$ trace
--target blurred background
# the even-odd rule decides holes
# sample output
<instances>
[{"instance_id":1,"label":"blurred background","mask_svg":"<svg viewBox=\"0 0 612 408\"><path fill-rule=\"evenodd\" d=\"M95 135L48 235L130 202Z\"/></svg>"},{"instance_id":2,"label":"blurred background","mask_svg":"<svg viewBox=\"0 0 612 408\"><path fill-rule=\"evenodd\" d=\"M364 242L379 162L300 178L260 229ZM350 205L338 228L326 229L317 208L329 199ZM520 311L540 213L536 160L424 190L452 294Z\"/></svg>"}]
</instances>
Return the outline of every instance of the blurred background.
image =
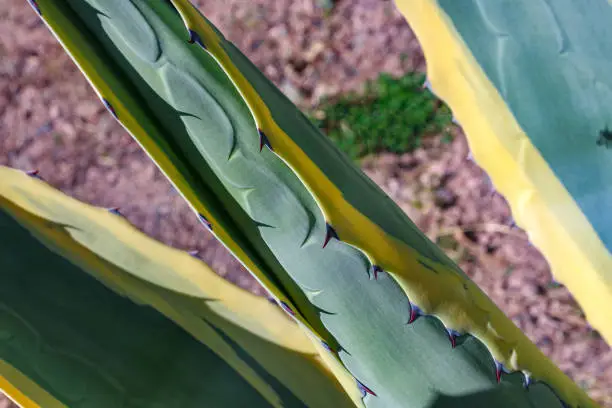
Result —
<instances>
[{"instance_id":1,"label":"blurred background","mask_svg":"<svg viewBox=\"0 0 612 408\"><path fill-rule=\"evenodd\" d=\"M612 351L589 325L568 292L552 280L546 261L528 241L525 233L514 225L507 203L494 189L485 173L470 158L469 149L460 128L452 123L450 110L423 87L426 65L417 40L391 0L208 0L195 2L207 17L232 41L345 152L358 162L367 174L386 191L430 238L439 244L552 360L603 405L612 408ZM198 256L229 280L256 293L264 293L235 259L200 226L195 216L139 147L106 111L80 73L25 0L0 0L0 164L24 170L38 169L45 180L73 197L99 206L116 207L139 229L173 247L198 251ZM0 394L0 408L11 406Z\"/></svg>"}]
</instances>

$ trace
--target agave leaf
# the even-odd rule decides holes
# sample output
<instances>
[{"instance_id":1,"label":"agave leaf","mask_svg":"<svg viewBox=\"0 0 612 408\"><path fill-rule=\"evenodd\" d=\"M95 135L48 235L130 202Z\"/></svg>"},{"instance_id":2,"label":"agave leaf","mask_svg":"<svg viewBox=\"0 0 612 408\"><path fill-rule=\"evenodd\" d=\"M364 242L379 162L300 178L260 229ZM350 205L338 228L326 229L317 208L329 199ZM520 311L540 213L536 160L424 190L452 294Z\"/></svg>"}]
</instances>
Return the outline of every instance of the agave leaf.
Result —
<instances>
[{"instance_id":1,"label":"agave leaf","mask_svg":"<svg viewBox=\"0 0 612 408\"><path fill-rule=\"evenodd\" d=\"M517 223L526 229L530 239L546 255L557 281L565 284L583 308L590 323L612 343L612 220L608 211L612 203L612 188L610 183L612 135L604 132L612 123L612 114L608 108L612 97L612 63L609 36L612 32L612 6L607 0L575 1L505 1L395 0L421 41L428 63L428 75L435 92L450 105L465 130L476 161L487 171L498 190L508 199Z\"/></svg>"},{"instance_id":2,"label":"agave leaf","mask_svg":"<svg viewBox=\"0 0 612 408\"><path fill-rule=\"evenodd\" d=\"M120 115L122 124L129 130L202 219L204 223L277 299L281 305L287 305L304 325L317 321L316 313L308 309L301 311L296 304L308 304L303 293L291 279L285 279L282 266L259 235L259 229L267 225L249 217L231 197L223 184L216 180L208 163L200 155L183 124L183 116L189 119L191 115L178 112L163 98L145 83L140 89L146 93L145 99L156 108L154 113L143 104L136 89L132 89L141 74L146 74L147 64L140 64L134 69L130 62L144 62L140 57L127 62L120 52L130 52L129 48L110 48L117 60L104 59L102 44L92 37L72 7L76 7L84 16L93 15L88 21L98 21L97 12L86 2L73 2L70 6L38 2L35 9L41 11L47 23L83 71L113 115ZM141 11L130 3L112 1L107 4L101 16L108 16L111 10L116 10L115 19L127 18L144 24L143 32L152 34L150 23L144 20L143 11L151 13L164 9L162 15L152 14L153 20L166 35L166 51L180 54L175 57L180 66L191 65L192 69L204 74L209 83L216 84L217 107L212 103L212 115L218 114L220 108L239 110L232 115L239 121L231 124L227 143L216 142L225 160L231 154L240 155L244 150L232 136L232 132L254 133L248 110L226 76L213 59L191 49L185 52L187 33L177 14L168 15L170 9L163 2L153 2ZM162 79L158 73L150 80L163 90L171 90L174 84L166 84L182 74L174 63L162 63ZM216 123L213 116L208 124L210 132L219 131L226 137L228 121ZM131 20L122 22L120 26L126 33L134 27ZM144 44L159 50L160 44L156 38ZM238 186L238 190L244 197L250 193L250 188ZM325 333L325 328L319 323L314 332ZM144 40L138 36L135 40L137 50ZM326 335L327 343L335 347L333 337ZM116 36L116 28L109 31ZM110 37L102 37L108 44ZM203 71L201 64L208 68ZM168 27L175 31L167 32ZM303 313L307 319L300 318Z\"/></svg>"},{"instance_id":3,"label":"agave leaf","mask_svg":"<svg viewBox=\"0 0 612 408\"><path fill-rule=\"evenodd\" d=\"M468 395L486 406L562 406L558 396L571 405L593 406L585 394L565 376L517 329L474 283L416 228L403 212L343 154L229 42L186 1L161 2L141 0L125 1L77 0L66 3L38 1L43 18L120 121L141 144L194 208L211 220L213 231L298 321L324 341L351 374L357 378L367 407L402 407L453 406ZM538 381L525 389L523 373ZM503 369L515 374L500 376Z\"/></svg>"},{"instance_id":4,"label":"agave leaf","mask_svg":"<svg viewBox=\"0 0 612 408\"><path fill-rule=\"evenodd\" d=\"M46 406L112 407L127 406L165 407L170 406L296 406L355 406L348 395L322 362L308 337L274 305L227 282L189 254L167 247L137 231L123 218L111 212L83 204L18 171L0 167L0 269L2 273L0 296L0 384L18 403ZM360 404L359 393L353 382L348 381L348 390Z\"/></svg>"}]
</instances>

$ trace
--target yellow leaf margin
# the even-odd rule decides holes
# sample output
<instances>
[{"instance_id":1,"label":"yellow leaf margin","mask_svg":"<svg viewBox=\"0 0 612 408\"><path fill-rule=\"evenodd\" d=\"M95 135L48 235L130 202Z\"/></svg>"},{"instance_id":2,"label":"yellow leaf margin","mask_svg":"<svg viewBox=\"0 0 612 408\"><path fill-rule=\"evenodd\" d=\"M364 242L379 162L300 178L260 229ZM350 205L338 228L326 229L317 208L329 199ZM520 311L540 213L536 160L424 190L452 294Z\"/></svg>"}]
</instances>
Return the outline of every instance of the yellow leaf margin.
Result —
<instances>
[{"instance_id":1,"label":"yellow leaf margin","mask_svg":"<svg viewBox=\"0 0 612 408\"><path fill-rule=\"evenodd\" d=\"M602 334L608 343L612 344L612 274L612 258L586 217L519 125L501 96L490 81L461 37L449 16L444 13L437 0L395 0L398 8L408 21L422 45L428 67L428 78L437 95L448 104L465 131L475 160L488 173L496 187L508 200L517 224L527 230L531 242L540 249L547 259L557 280L567 286L583 309L591 325Z\"/></svg>"}]
</instances>

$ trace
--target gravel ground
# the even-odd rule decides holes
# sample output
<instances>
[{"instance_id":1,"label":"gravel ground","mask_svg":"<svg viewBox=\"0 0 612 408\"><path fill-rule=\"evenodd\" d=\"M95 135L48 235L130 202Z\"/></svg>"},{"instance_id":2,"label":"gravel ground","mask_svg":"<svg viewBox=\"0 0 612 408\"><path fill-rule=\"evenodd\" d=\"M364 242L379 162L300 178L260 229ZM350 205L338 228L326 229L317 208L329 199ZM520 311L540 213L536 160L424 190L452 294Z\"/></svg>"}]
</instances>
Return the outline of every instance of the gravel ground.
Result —
<instances>
[{"instance_id":1,"label":"gravel ground","mask_svg":"<svg viewBox=\"0 0 612 408\"><path fill-rule=\"evenodd\" d=\"M238 263L198 223L191 211L139 148L103 108L91 89L25 1L0 3L0 164L27 170L36 168L48 182L80 200L106 207L118 207L136 227L174 247L200 250L199 255L224 277L257 293L263 293ZM607 391L612 383L612 352L598 335L590 331L578 307L564 288L552 285L547 262L528 242L525 234L514 226L505 200L494 192L485 174L468 157L466 141L459 131L451 144L432 137L419 151L401 156L383 155L364 160L363 167L432 239L437 240L444 248L549 357L607 407L612 407ZM212 0L198 3L207 16L293 100L303 107L313 106L322 96L358 89L365 80L373 78L381 71L397 74L426 68L415 37L389 0L340 0L329 14L316 7L317 0Z\"/></svg>"}]
</instances>

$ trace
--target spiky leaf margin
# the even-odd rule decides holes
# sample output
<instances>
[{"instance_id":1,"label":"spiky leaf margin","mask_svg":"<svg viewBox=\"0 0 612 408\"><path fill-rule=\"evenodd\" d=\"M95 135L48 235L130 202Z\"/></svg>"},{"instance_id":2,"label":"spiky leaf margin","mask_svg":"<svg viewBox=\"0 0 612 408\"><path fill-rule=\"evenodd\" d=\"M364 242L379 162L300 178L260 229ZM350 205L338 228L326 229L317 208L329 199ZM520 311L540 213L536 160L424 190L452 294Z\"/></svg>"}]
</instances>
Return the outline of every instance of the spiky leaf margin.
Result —
<instances>
[{"instance_id":1,"label":"spiky leaf margin","mask_svg":"<svg viewBox=\"0 0 612 408\"><path fill-rule=\"evenodd\" d=\"M119 120L142 145L198 212L214 209L215 201L198 186L209 184L229 210L209 222L226 233L234 222L233 234L216 234L295 318L319 336L358 380L367 406L430 406L434 399L439 406L453 406L467 394L483 403L544 406L561 404L545 385L571 405L592 406L588 397L565 376L516 328L473 282L415 227L402 211L340 152L230 43L186 1L171 1L188 28L180 35L171 12L155 2L100 2L92 0L71 2L78 12L50 1L38 2L45 20ZM503 371L521 371L538 382L524 390L516 375L504 376L502 387L497 385ZM180 125L164 131L155 127L158 116L170 121L178 116ZM141 44L159 44L164 56L143 48ZM158 69L167 63L181 65L160 73ZM177 152L198 165L190 169ZM368 279L381 271L387 272L374 282ZM164 100L139 99L146 94ZM240 155L236 155L235 143L240 143ZM251 233L239 234L240 227ZM264 256L258 251L271 250Z\"/></svg>"},{"instance_id":2,"label":"spiky leaf margin","mask_svg":"<svg viewBox=\"0 0 612 408\"><path fill-rule=\"evenodd\" d=\"M360 406L360 394L352 379L338 366L332 366L338 379L344 383L353 401L322 361L308 336L275 306L225 281L199 260L181 251L167 247L138 231L116 212L89 206L66 196L37 179L19 171L0 166L0 264L3 276L0 303L0 387L22 406L114 406L118 404L163 403L198 404L204 401L211 406L225 406L240 401L259 406ZM89 310L92 320L85 321ZM168 366L158 366L165 360ZM228 384L218 384L224 378Z\"/></svg>"},{"instance_id":3,"label":"spiky leaf margin","mask_svg":"<svg viewBox=\"0 0 612 408\"><path fill-rule=\"evenodd\" d=\"M548 138L547 154L564 160L565 175L570 169L584 188L594 181L600 185L608 185L608 175L602 168L609 161L598 131L605 129L606 98L596 93L605 91L600 65L610 64L608 52L595 46L609 26L612 8L606 0L587 2L571 2L521 1L511 5L498 1L483 3L468 1L450 17L437 0L396 0L398 6L412 27L423 47L428 67L428 76L435 93L447 102L465 130L475 160L487 171L496 187L508 200L517 224L526 229L530 239L545 255L558 282L566 285L583 309L590 324L612 344L612 256L576 200L600 200L598 216L608 217L609 194L605 189L584 191L574 197L537 147L532 137ZM529 17L512 27L528 41L514 39L516 33L497 26L501 21L511 25L511 12L502 12L505 5ZM570 39L557 13L561 7L571 22L572 34L581 33L584 47L576 48L575 38ZM546 72L531 55L556 55L559 61L552 72ZM526 124L531 130L536 119L539 127L531 137L520 124ZM601 171L592 178L587 176L585 164ZM478 31L478 35L461 36L467 25ZM500 9L494 22L485 10ZM473 48L477 40L480 44L477 59ZM607 223L598 222L597 229L607 228ZM550 145L558 145L557 151L551 152ZM520 81L523 87L508 86ZM582 51L589 55L568 55ZM569 104L572 112L563 111ZM537 107L531 103L539 98Z\"/></svg>"}]
</instances>

